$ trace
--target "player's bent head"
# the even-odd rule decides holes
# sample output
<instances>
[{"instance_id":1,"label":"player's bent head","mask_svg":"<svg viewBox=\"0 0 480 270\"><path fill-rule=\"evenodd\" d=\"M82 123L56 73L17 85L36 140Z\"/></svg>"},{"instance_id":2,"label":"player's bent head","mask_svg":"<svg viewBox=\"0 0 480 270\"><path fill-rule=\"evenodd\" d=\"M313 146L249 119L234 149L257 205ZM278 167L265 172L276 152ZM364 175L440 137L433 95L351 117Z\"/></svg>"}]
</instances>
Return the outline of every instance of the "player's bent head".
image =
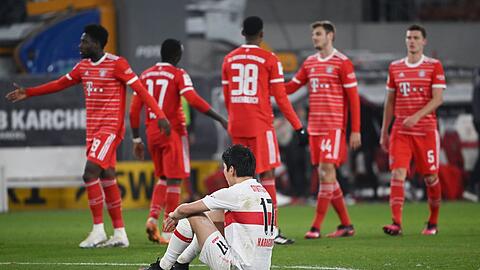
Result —
<instances>
[{"instance_id":1,"label":"player's bent head","mask_svg":"<svg viewBox=\"0 0 480 270\"><path fill-rule=\"evenodd\" d=\"M232 166L236 173L236 177L242 177L249 176L253 178L255 174L256 165L256 161L254 156L250 149L242 145L236 144L226 149L222 155L222 159L228 171Z\"/></svg>"},{"instance_id":2,"label":"player's bent head","mask_svg":"<svg viewBox=\"0 0 480 270\"><path fill-rule=\"evenodd\" d=\"M331 21L325 20L321 21L316 21L311 24L311 29L314 30L318 27L322 27L325 31L327 35L331 32L333 36L332 40L336 39L335 38L336 29L334 24Z\"/></svg>"},{"instance_id":3,"label":"player's bent head","mask_svg":"<svg viewBox=\"0 0 480 270\"><path fill-rule=\"evenodd\" d=\"M423 26L416 24L412 24L414 25L410 25L407 29L407 31L417 31L421 32L423 38L425 39L427 36L427 34L425 28Z\"/></svg>"},{"instance_id":4,"label":"player's bent head","mask_svg":"<svg viewBox=\"0 0 480 270\"><path fill-rule=\"evenodd\" d=\"M162 44L161 49L161 53L162 61L166 61L170 62L173 60L179 61L181 57L183 49L183 45L182 44L179 40L173 39L166 39Z\"/></svg>"},{"instance_id":5,"label":"player's bent head","mask_svg":"<svg viewBox=\"0 0 480 270\"><path fill-rule=\"evenodd\" d=\"M246 37L254 37L259 35L263 30L263 21L260 17L256 16L251 16L246 18L245 18L243 22L242 34Z\"/></svg>"},{"instance_id":6,"label":"player's bent head","mask_svg":"<svg viewBox=\"0 0 480 270\"><path fill-rule=\"evenodd\" d=\"M108 39L108 31L102 26L98 24L91 24L84 27L84 33L90 37L93 40L99 43L100 47L103 49L107 43Z\"/></svg>"}]
</instances>

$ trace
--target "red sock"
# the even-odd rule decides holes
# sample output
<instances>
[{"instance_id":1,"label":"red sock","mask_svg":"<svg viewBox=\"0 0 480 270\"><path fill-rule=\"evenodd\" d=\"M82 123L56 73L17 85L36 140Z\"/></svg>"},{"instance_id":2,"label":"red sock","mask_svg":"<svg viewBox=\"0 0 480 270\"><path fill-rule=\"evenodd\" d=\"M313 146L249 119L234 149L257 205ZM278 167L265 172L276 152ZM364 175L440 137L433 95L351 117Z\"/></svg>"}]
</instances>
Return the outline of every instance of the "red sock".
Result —
<instances>
[{"instance_id":1,"label":"red sock","mask_svg":"<svg viewBox=\"0 0 480 270\"><path fill-rule=\"evenodd\" d=\"M399 225L403 224L402 223L402 216L404 200L404 180L394 179L392 178L390 182L390 205L392 214L392 218L393 222Z\"/></svg>"},{"instance_id":2,"label":"red sock","mask_svg":"<svg viewBox=\"0 0 480 270\"><path fill-rule=\"evenodd\" d=\"M430 184L426 181L427 189L427 194L430 211L429 223L432 224L437 224L441 199L441 186L438 177L437 177L434 182Z\"/></svg>"},{"instance_id":3,"label":"red sock","mask_svg":"<svg viewBox=\"0 0 480 270\"><path fill-rule=\"evenodd\" d=\"M104 199L102 190L99 179L92 179L85 183L87 194L89 207L92 215L93 221L94 224L98 224L103 223L103 203Z\"/></svg>"},{"instance_id":4,"label":"red sock","mask_svg":"<svg viewBox=\"0 0 480 270\"><path fill-rule=\"evenodd\" d=\"M262 178L261 181L262 186L266 189L272 199L273 206L274 210L275 216L274 224L277 225L278 223L278 214L277 205L276 192L275 179L273 178Z\"/></svg>"},{"instance_id":5,"label":"red sock","mask_svg":"<svg viewBox=\"0 0 480 270\"><path fill-rule=\"evenodd\" d=\"M328 209L329 204L332 198L334 189L335 187L335 183L333 182L325 182L321 181L319 187L319 191L317 197L317 203L315 216L312 225L313 228L320 229L321 225L326 214Z\"/></svg>"},{"instance_id":6,"label":"red sock","mask_svg":"<svg viewBox=\"0 0 480 270\"><path fill-rule=\"evenodd\" d=\"M121 207L121 196L119 188L117 184L116 179L101 179L102 186L105 194L105 199L107 206L108 212L110 216L114 228L123 228L124 226Z\"/></svg>"},{"instance_id":7,"label":"red sock","mask_svg":"<svg viewBox=\"0 0 480 270\"><path fill-rule=\"evenodd\" d=\"M164 218L166 218L170 212L173 212L179 204L180 200L180 184L175 184L171 185L167 185L166 190L166 201L165 205Z\"/></svg>"},{"instance_id":8,"label":"red sock","mask_svg":"<svg viewBox=\"0 0 480 270\"><path fill-rule=\"evenodd\" d=\"M333 193L331 201L332 205L334 208L341 221L341 224L345 226L350 225L351 225L351 223L347 210L344 199L342 190L338 182L335 182L334 190Z\"/></svg>"},{"instance_id":9,"label":"red sock","mask_svg":"<svg viewBox=\"0 0 480 270\"><path fill-rule=\"evenodd\" d=\"M156 184L153 191L151 200L149 217L153 218L157 220L158 220L160 212L165 205L166 187L166 180L162 179L159 179Z\"/></svg>"}]
</instances>

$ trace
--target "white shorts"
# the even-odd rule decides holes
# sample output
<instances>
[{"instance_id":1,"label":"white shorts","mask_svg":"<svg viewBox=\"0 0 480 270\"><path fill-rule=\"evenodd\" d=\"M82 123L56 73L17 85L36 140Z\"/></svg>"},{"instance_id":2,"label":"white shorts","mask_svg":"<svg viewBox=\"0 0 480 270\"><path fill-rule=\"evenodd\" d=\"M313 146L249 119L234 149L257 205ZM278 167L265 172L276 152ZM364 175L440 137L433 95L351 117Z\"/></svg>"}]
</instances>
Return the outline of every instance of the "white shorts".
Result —
<instances>
[{"instance_id":1,"label":"white shorts","mask_svg":"<svg viewBox=\"0 0 480 270\"><path fill-rule=\"evenodd\" d=\"M210 269L217 270L222 270L239 269L234 266L234 257L231 248L225 239L218 230L209 236L206 240L203 246L199 257L200 261L208 265Z\"/></svg>"}]
</instances>

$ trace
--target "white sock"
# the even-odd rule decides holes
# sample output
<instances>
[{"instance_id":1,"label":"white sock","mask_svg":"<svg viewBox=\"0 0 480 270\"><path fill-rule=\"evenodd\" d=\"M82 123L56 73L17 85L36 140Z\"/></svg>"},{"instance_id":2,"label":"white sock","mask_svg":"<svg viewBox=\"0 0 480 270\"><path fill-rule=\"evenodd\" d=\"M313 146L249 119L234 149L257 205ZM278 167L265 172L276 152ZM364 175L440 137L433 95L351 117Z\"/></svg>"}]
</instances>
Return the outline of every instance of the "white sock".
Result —
<instances>
[{"instance_id":1,"label":"white sock","mask_svg":"<svg viewBox=\"0 0 480 270\"><path fill-rule=\"evenodd\" d=\"M183 264L192 262L193 260L200 252L201 251L199 246L198 243L196 235L194 235L194 237L192 241L189 246L185 249L177 259L177 262Z\"/></svg>"},{"instance_id":2,"label":"white sock","mask_svg":"<svg viewBox=\"0 0 480 270\"><path fill-rule=\"evenodd\" d=\"M126 236L126 232L124 227L120 227L122 228L115 228L114 231L114 236Z\"/></svg>"},{"instance_id":3,"label":"white sock","mask_svg":"<svg viewBox=\"0 0 480 270\"><path fill-rule=\"evenodd\" d=\"M104 224L102 223L98 223L100 224L93 224L93 227L92 232L102 232L106 231L104 229Z\"/></svg>"},{"instance_id":4,"label":"white sock","mask_svg":"<svg viewBox=\"0 0 480 270\"><path fill-rule=\"evenodd\" d=\"M168 245L167 249L164 255L160 261L160 266L162 269L169 270L175 263L177 259L180 255L188 246L192 242L193 236L193 232L191 227L187 219L181 219L177 225L174 233L173 233Z\"/></svg>"}]
</instances>

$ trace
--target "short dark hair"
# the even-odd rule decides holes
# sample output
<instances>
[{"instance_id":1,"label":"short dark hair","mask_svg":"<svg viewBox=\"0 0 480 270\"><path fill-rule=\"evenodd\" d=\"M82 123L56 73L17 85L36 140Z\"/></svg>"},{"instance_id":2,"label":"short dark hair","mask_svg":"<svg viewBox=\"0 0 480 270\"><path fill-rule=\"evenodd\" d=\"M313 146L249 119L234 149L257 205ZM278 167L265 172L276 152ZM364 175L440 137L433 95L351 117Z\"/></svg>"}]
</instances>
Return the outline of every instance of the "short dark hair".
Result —
<instances>
[{"instance_id":1,"label":"short dark hair","mask_svg":"<svg viewBox=\"0 0 480 270\"><path fill-rule=\"evenodd\" d=\"M323 20L325 21L316 21L313 23L311 25L312 30L318 27L323 27L327 34L331 32L335 34L336 30L336 29L333 23L327 20Z\"/></svg>"},{"instance_id":2,"label":"short dark hair","mask_svg":"<svg viewBox=\"0 0 480 270\"><path fill-rule=\"evenodd\" d=\"M260 17L256 16L251 16L244 19L243 24L243 28L242 33L246 36L254 36L260 33L263 29L263 21Z\"/></svg>"},{"instance_id":3,"label":"short dark hair","mask_svg":"<svg viewBox=\"0 0 480 270\"><path fill-rule=\"evenodd\" d=\"M425 28L423 26L416 24L412 24L414 25L410 25L407 29L407 31L420 31L422 34L423 38L426 38L427 36L427 34Z\"/></svg>"},{"instance_id":4,"label":"short dark hair","mask_svg":"<svg viewBox=\"0 0 480 270\"><path fill-rule=\"evenodd\" d=\"M84 27L84 33L88 35L91 38L96 41L100 43L101 48L104 48L107 43L108 39L108 31L102 26L98 24L91 24Z\"/></svg>"},{"instance_id":5,"label":"short dark hair","mask_svg":"<svg viewBox=\"0 0 480 270\"><path fill-rule=\"evenodd\" d=\"M250 149L242 145L236 144L226 149L222 155L222 159L226 166L228 171L232 166L235 169L237 177L241 177L248 176L254 177L255 173L256 165L256 161L254 156Z\"/></svg>"},{"instance_id":6,"label":"short dark hair","mask_svg":"<svg viewBox=\"0 0 480 270\"><path fill-rule=\"evenodd\" d=\"M182 51L182 45L180 41L175 39L167 39L162 43L161 52L161 56L163 61L173 59L178 56L181 55Z\"/></svg>"}]
</instances>

